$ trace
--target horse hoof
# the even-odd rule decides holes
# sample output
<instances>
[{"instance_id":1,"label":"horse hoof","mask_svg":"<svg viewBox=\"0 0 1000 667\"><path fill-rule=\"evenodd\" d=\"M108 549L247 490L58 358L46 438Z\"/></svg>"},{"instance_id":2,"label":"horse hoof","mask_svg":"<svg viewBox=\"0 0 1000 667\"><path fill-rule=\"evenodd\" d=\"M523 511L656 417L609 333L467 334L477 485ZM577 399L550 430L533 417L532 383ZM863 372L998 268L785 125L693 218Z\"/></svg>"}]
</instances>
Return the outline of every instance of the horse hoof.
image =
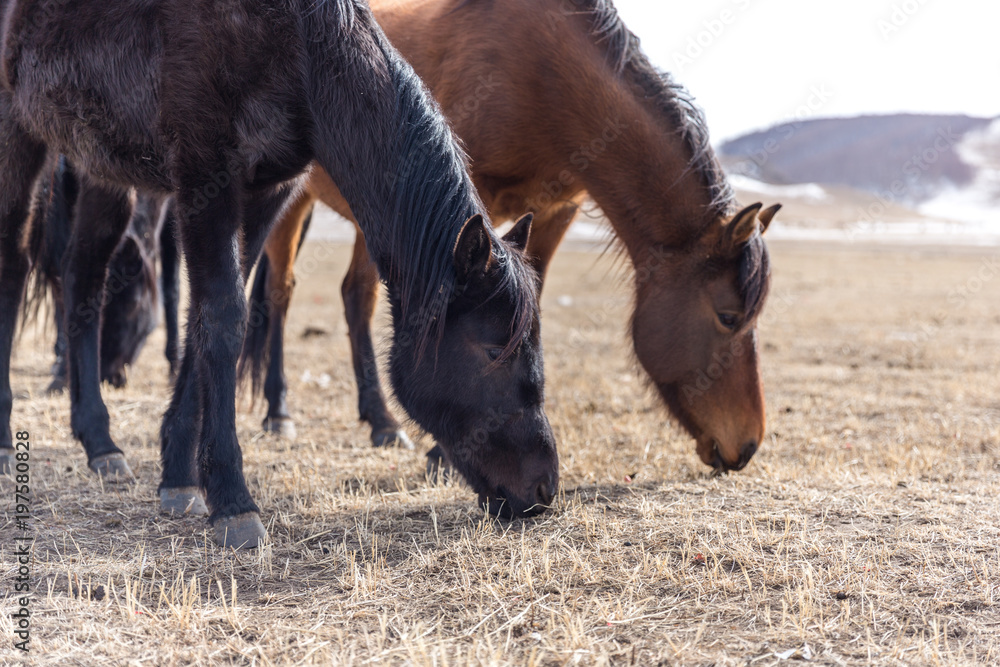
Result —
<instances>
[{"instance_id":1,"label":"horse hoof","mask_svg":"<svg viewBox=\"0 0 1000 667\"><path fill-rule=\"evenodd\" d=\"M115 452L97 457L88 463L91 470L96 473L104 480L110 482L127 482L134 481L135 477L123 454Z\"/></svg>"},{"instance_id":2,"label":"horse hoof","mask_svg":"<svg viewBox=\"0 0 1000 667\"><path fill-rule=\"evenodd\" d=\"M403 430L388 429L372 433L372 442L375 447L387 447L394 446L409 450L415 449L415 445L405 433Z\"/></svg>"},{"instance_id":3,"label":"horse hoof","mask_svg":"<svg viewBox=\"0 0 1000 667\"><path fill-rule=\"evenodd\" d=\"M269 418L264 419L263 426L265 432L277 435L284 438L295 439L297 432L294 422L291 418Z\"/></svg>"},{"instance_id":4,"label":"horse hoof","mask_svg":"<svg viewBox=\"0 0 1000 667\"><path fill-rule=\"evenodd\" d=\"M15 463L15 455L14 451L10 450L1 452L0 453L0 474L5 475L9 475L13 474Z\"/></svg>"},{"instance_id":5,"label":"horse hoof","mask_svg":"<svg viewBox=\"0 0 1000 667\"><path fill-rule=\"evenodd\" d=\"M235 549L249 549L256 548L262 544L267 536L265 528L256 512L248 512L237 516L220 518L213 525L215 543L226 548L231 547Z\"/></svg>"},{"instance_id":6,"label":"horse hoof","mask_svg":"<svg viewBox=\"0 0 1000 667\"><path fill-rule=\"evenodd\" d=\"M426 475L431 484L442 484L447 482L451 479L455 472L454 468L443 458L436 456L432 456L430 452L427 457L426 470Z\"/></svg>"},{"instance_id":7,"label":"horse hoof","mask_svg":"<svg viewBox=\"0 0 1000 667\"><path fill-rule=\"evenodd\" d=\"M54 378L48 386L46 390L46 394L51 395L62 394L65 390L67 385L65 378Z\"/></svg>"},{"instance_id":8,"label":"horse hoof","mask_svg":"<svg viewBox=\"0 0 1000 667\"><path fill-rule=\"evenodd\" d=\"M203 516L209 513L199 488L195 487L180 487L176 488L163 488L159 490L161 512L172 514L179 514Z\"/></svg>"}]
</instances>

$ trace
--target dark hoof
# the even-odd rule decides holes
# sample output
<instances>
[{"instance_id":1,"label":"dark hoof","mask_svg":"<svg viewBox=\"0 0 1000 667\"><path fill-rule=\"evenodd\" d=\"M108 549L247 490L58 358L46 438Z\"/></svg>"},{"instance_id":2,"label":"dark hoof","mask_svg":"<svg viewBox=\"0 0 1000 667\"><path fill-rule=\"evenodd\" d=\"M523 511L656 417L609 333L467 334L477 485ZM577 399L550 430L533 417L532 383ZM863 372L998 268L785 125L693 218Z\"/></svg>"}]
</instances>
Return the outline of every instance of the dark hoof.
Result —
<instances>
[{"instance_id":1,"label":"dark hoof","mask_svg":"<svg viewBox=\"0 0 1000 667\"><path fill-rule=\"evenodd\" d=\"M55 377L51 382L45 392L50 395L61 394L66 390L67 383L65 378Z\"/></svg>"},{"instance_id":2,"label":"dark hoof","mask_svg":"<svg viewBox=\"0 0 1000 667\"><path fill-rule=\"evenodd\" d=\"M454 469L447 460L442 457L436 448L427 454L426 473L428 481L432 484L442 484L451 480L455 473Z\"/></svg>"},{"instance_id":3,"label":"dark hoof","mask_svg":"<svg viewBox=\"0 0 1000 667\"><path fill-rule=\"evenodd\" d=\"M388 429L372 433L372 442L375 447L398 447L409 450L415 449L415 445L402 430L392 429Z\"/></svg>"},{"instance_id":4,"label":"dark hoof","mask_svg":"<svg viewBox=\"0 0 1000 667\"><path fill-rule=\"evenodd\" d=\"M161 512L172 514L181 514L202 516L210 514L198 487L180 487L178 488L163 488L159 490Z\"/></svg>"},{"instance_id":5,"label":"dark hoof","mask_svg":"<svg viewBox=\"0 0 1000 667\"><path fill-rule=\"evenodd\" d=\"M291 439L295 439L297 432L294 422L291 418L272 418L268 417L263 422L263 427L265 432Z\"/></svg>"},{"instance_id":6,"label":"dark hoof","mask_svg":"<svg viewBox=\"0 0 1000 667\"><path fill-rule=\"evenodd\" d=\"M254 512L250 512L231 517L220 518L213 525L215 543L223 547L231 547L237 549L246 549L257 548L265 541L267 534L258 514Z\"/></svg>"},{"instance_id":7,"label":"dark hoof","mask_svg":"<svg viewBox=\"0 0 1000 667\"><path fill-rule=\"evenodd\" d=\"M96 457L89 464L90 469L96 473L104 480L110 482L129 482L134 481L135 477L123 454L116 452Z\"/></svg>"},{"instance_id":8,"label":"dark hoof","mask_svg":"<svg viewBox=\"0 0 1000 667\"><path fill-rule=\"evenodd\" d=\"M13 472L15 464L15 452L12 450L6 450L1 452L0 453L0 474L5 475L11 475Z\"/></svg>"}]
</instances>

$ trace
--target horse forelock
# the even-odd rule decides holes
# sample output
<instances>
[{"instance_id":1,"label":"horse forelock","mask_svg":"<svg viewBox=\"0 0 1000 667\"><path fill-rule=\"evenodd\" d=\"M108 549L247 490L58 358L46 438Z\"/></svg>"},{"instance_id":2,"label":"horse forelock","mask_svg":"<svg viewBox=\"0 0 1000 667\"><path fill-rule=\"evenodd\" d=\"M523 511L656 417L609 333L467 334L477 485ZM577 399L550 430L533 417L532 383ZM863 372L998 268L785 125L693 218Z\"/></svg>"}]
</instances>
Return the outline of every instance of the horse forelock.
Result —
<instances>
[{"instance_id":1,"label":"horse forelock","mask_svg":"<svg viewBox=\"0 0 1000 667\"><path fill-rule=\"evenodd\" d=\"M537 314L536 299L538 278L533 268L521 257L499 245L501 249L495 253L495 259L501 270L501 276L493 296L507 294L512 303L513 310L508 339L500 355L490 366L496 367L502 364L514 354L518 347L529 335Z\"/></svg>"},{"instance_id":2,"label":"horse forelock","mask_svg":"<svg viewBox=\"0 0 1000 667\"><path fill-rule=\"evenodd\" d=\"M744 323L752 323L761 311L770 287L771 274L769 253L765 242L761 234L757 232L745 243L739 254L738 281L739 290L744 302Z\"/></svg>"}]
</instances>

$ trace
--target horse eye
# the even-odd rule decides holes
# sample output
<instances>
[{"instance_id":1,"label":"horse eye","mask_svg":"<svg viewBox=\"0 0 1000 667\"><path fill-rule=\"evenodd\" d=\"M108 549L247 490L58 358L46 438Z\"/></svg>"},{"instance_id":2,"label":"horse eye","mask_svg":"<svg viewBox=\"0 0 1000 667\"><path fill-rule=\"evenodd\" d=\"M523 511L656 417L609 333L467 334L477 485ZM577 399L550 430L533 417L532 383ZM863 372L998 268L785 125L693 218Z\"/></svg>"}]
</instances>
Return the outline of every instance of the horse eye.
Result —
<instances>
[{"instance_id":1,"label":"horse eye","mask_svg":"<svg viewBox=\"0 0 1000 667\"><path fill-rule=\"evenodd\" d=\"M487 353L491 361L497 361L502 356L504 349L499 347L492 347L487 349Z\"/></svg>"},{"instance_id":2,"label":"horse eye","mask_svg":"<svg viewBox=\"0 0 1000 667\"><path fill-rule=\"evenodd\" d=\"M723 327L730 330L734 330L738 323L739 319L737 315L732 313L717 313L718 320Z\"/></svg>"}]
</instances>

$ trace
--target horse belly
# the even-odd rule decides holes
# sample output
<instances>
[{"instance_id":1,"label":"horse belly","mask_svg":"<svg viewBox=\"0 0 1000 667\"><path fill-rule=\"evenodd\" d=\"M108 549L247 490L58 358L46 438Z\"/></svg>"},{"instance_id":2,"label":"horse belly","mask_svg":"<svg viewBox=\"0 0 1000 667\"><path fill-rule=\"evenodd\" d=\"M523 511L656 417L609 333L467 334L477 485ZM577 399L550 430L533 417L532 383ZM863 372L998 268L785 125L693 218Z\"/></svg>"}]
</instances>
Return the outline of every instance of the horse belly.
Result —
<instances>
[{"instance_id":1,"label":"horse belly","mask_svg":"<svg viewBox=\"0 0 1000 667\"><path fill-rule=\"evenodd\" d=\"M81 170L107 181L162 190L169 189L163 146L158 133L159 80L162 45L157 23L157 4L150 2L66 3L62 0L43 0L18 3L7 11L4 39L4 72L12 93L14 112L24 128L54 150L67 154Z\"/></svg>"}]
</instances>

